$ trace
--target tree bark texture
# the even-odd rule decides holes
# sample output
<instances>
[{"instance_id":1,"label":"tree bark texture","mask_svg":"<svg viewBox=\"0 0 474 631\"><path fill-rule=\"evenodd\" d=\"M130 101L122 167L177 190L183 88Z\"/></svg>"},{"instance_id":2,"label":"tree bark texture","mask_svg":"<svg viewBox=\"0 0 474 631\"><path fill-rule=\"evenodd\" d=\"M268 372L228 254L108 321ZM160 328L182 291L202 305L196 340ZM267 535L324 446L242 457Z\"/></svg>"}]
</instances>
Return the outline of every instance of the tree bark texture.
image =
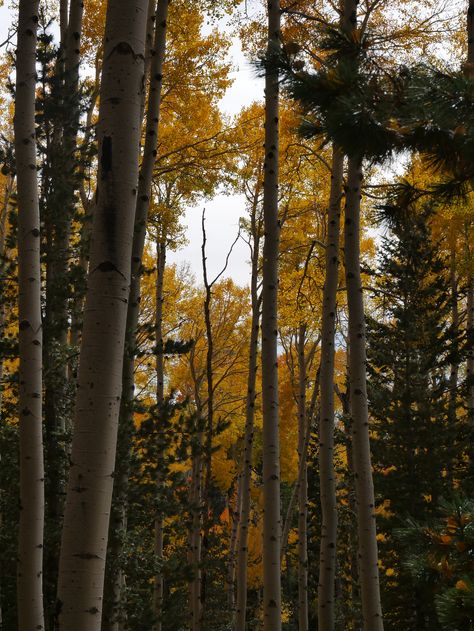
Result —
<instances>
[{"instance_id":1,"label":"tree bark texture","mask_svg":"<svg viewBox=\"0 0 474 631\"><path fill-rule=\"evenodd\" d=\"M77 388L74 432L60 556L58 596L58 624L60 631L99 631L101 624L104 577L122 380L123 356L130 282L130 268L138 179L138 154L140 135L140 108L143 86L145 25L148 2L137 0L125 3L118 0L109 0L106 19L105 44L98 129L99 163L97 199L93 222L91 252Z\"/></svg>"},{"instance_id":2,"label":"tree bark texture","mask_svg":"<svg viewBox=\"0 0 474 631\"><path fill-rule=\"evenodd\" d=\"M20 0L19 7L14 126L18 206L18 273L19 359L19 430L20 452L20 517L18 543L18 571L17 584L19 627L20 631L30 631L34 629L44 629L43 591L44 471L42 433L42 330L41 307L40 224L36 161L35 107L36 70L36 54L39 0Z\"/></svg>"},{"instance_id":3,"label":"tree bark texture","mask_svg":"<svg viewBox=\"0 0 474 631\"><path fill-rule=\"evenodd\" d=\"M469 0L469 3L467 15L467 41L468 45L467 56L467 62L469 66L474 63L474 0ZM468 71L471 76L474 75L474 67L469 67Z\"/></svg>"},{"instance_id":4,"label":"tree bark texture","mask_svg":"<svg viewBox=\"0 0 474 631\"><path fill-rule=\"evenodd\" d=\"M265 153L264 176L264 232L262 290L262 392L263 414L263 494L264 498L263 539L263 597L264 631L281 631L281 591L280 558L281 532L280 499L279 407L278 396L278 316L277 312L278 276L278 260L280 229L278 213L279 123L279 91L277 70L267 68L265 76ZM278 0L269 0L268 5L268 35L267 58L271 59L280 48L280 4Z\"/></svg>"},{"instance_id":5,"label":"tree bark texture","mask_svg":"<svg viewBox=\"0 0 474 631\"><path fill-rule=\"evenodd\" d=\"M350 157L348 167L345 215L345 265L349 321L349 369L355 487L356 493L360 580L364 631L383 631L383 622L380 595L374 490L373 485L370 448L366 372L366 345L364 308L360 266L360 207L362 174L360 160Z\"/></svg>"},{"instance_id":6,"label":"tree bark texture","mask_svg":"<svg viewBox=\"0 0 474 631\"><path fill-rule=\"evenodd\" d=\"M305 349L306 327L303 323L299 328L298 335L298 371L299 375L298 408L298 443L299 469L301 473L298 490L298 620L299 624L298 631L308 631L308 544L307 527L308 507L307 444L307 420L306 399L307 377Z\"/></svg>"},{"instance_id":7,"label":"tree bark texture","mask_svg":"<svg viewBox=\"0 0 474 631\"><path fill-rule=\"evenodd\" d=\"M161 243L157 243L156 313L155 318L156 350L156 374L157 380L156 399L158 415L164 404L164 386L163 323L163 306L164 296L163 292L164 280L164 274L166 263L166 247L165 240ZM156 621L153 627L153 631L162 631L162 616L164 588L163 575L160 571L154 578L153 603L153 611ZM163 538L164 516L160 510L155 518L155 538L154 553L156 561L163 562ZM163 445L158 445L157 478L157 491L159 495L164 482L162 469L164 458Z\"/></svg>"},{"instance_id":8,"label":"tree bark texture","mask_svg":"<svg viewBox=\"0 0 474 631\"><path fill-rule=\"evenodd\" d=\"M236 608L235 631L245 631L246 627L248 554L248 539L250 519L252 462L256 391L256 383L258 364L258 347L260 312L260 300L258 294L258 276L260 241L259 229L256 215L259 192L257 187L251 218L253 242L251 282L251 304L252 308L251 335L249 347L249 364L246 403L246 419L244 439L243 466L241 477L241 500L238 536L238 548L236 574Z\"/></svg>"},{"instance_id":9,"label":"tree bark texture","mask_svg":"<svg viewBox=\"0 0 474 631\"><path fill-rule=\"evenodd\" d=\"M323 290L320 385L321 390L320 401L319 457L321 510L322 514L319 569L318 598L318 631L333 631L334 627L336 553L337 537L337 512L336 485L334 461L334 371L337 295L339 272L339 238L344 156L338 148L334 146L332 159L331 182L327 226L327 240L325 254L325 282Z\"/></svg>"},{"instance_id":10,"label":"tree bark texture","mask_svg":"<svg viewBox=\"0 0 474 631\"><path fill-rule=\"evenodd\" d=\"M162 76L166 45L167 21L169 0L158 0L156 18L150 2L147 3L146 42L153 38L150 72L150 84L145 131L145 143L139 177L131 261L131 283L127 314L125 346L122 380L122 398L120 407L118 453L114 489L115 498L112 520L113 531L109 554L116 559L120 558L126 526L126 517L130 452L133 427L134 372L136 349L136 337L139 315L141 286L142 260L146 235L146 229L158 137L158 131L162 83ZM121 594L124 581L123 574L118 567L115 575L110 577L110 581L115 584L108 589L112 602L108 604L110 624L109 631L118 631L117 625L120 619ZM143 93L140 104L140 127L142 122L145 98ZM154 36L149 34L150 24L155 23ZM145 61L150 57L145 54Z\"/></svg>"},{"instance_id":11,"label":"tree bark texture","mask_svg":"<svg viewBox=\"0 0 474 631\"><path fill-rule=\"evenodd\" d=\"M474 277L471 271L468 275L467 294L467 310L466 323L467 345L467 354L466 371L468 383L467 396L467 407L469 420L472 424L474 421Z\"/></svg>"}]
</instances>

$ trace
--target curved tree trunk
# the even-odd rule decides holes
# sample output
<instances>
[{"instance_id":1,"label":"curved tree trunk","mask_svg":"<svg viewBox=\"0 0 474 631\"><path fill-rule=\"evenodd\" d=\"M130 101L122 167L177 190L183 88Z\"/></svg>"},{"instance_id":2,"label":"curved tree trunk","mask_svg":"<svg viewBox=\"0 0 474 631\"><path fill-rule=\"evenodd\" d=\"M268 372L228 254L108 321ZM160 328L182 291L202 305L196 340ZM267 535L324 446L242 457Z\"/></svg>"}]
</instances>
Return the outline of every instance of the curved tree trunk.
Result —
<instances>
[{"instance_id":1,"label":"curved tree trunk","mask_svg":"<svg viewBox=\"0 0 474 631\"><path fill-rule=\"evenodd\" d=\"M321 389L320 406L319 456L320 472L320 492L322 517L319 568L318 601L318 631L333 631L334 624L337 520L336 486L334 460L334 369L337 293L339 270L339 238L344 156L338 148L334 146L332 160L331 183L327 225L327 239L325 255L325 281L323 295L320 384Z\"/></svg>"},{"instance_id":2,"label":"curved tree trunk","mask_svg":"<svg viewBox=\"0 0 474 631\"><path fill-rule=\"evenodd\" d=\"M360 268L360 208L362 173L360 160L351 157L348 166L345 217L345 264L349 321L349 357L350 403L352 419L352 434L359 548L359 564L364 631L383 631L383 624L380 594L376 532L375 505L370 448L366 372L366 344L364 307Z\"/></svg>"},{"instance_id":3,"label":"curved tree trunk","mask_svg":"<svg viewBox=\"0 0 474 631\"><path fill-rule=\"evenodd\" d=\"M118 420L121 395L123 358L130 279L130 267L138 177L138 152L140 136L140 107L142 95L145 28L147 0L136 0L124 3L119 0L109 0L107 9L104 62L103 66L98 130L99 148L99 164L97 202L94 214L90 263L77 387L75 426L61 546L57 610L60 631L98 631L101 626L104 574L114 470ZM127 80L126 92L123 86L124 76Z\"/></svg>"},{"instance_id":4,"label":"curved tree trunk","mask_svg":"<svg viewBox=\"0 0 474 631\"><path fill-rule=\"evenodd\" d=\"M277 309L278 287L278 260L280 229L278 213L279 119L279 98L278 71L267 67L265 78L265 154L264 177L264 232L262 298L262 392L263 414L263 485L264 507L263 540L263 601L264 631L281 631L281 593L280 560L281 530L280 501L279 406L278 402L278 320ZM268 0L268 37L267 58L271 59L272 55L280 50L280 0Z\"/></svg>"},{"instance_id":5,"label":"curved tree trunk","mask_svg":"<svg viewBox=\"0 0 474 631\"><path fill-rule=\"evenodd\" d=\"M18 206L19 358L20 488L20 514L18 556L18 578L17 583L19 627L20 631L30 631L34 629L44 629L43 594L42 576L43 566L44 492L44 473L42 431L42 332L41 309L40 224L36 161L35 115L36 51L39 1L35 0L20 0L16 65L16 88L14 124Z\"/></svg>"}]
</instances>

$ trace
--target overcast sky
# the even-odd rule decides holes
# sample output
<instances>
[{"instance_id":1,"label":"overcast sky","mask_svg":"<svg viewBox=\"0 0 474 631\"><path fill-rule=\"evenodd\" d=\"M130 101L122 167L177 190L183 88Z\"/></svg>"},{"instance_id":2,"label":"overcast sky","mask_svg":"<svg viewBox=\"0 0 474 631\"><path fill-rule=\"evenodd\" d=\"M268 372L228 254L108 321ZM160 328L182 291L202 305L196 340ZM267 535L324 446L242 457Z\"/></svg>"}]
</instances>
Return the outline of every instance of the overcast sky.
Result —
<instances>
[{"instance_id":1,"label":"overcast sky","mask_svg":"<svg viewBox=\"0 0 474 631\"><path fill-rule=\"evenodd\" d=\"M207 247L209 277L213 278L223 267L228 250L237 233L239 218L245 214L245 208L243 198L237 195L231 196L218 195L212 200L189 209L183 219L187 232L188 245L177 252L169 254L169 262L188 262L199 283L202 278L201 253L201 222L202 208L206 207L208 249ZM221 101L222 112L231 115L237 114L243 106L263 98L263 81L254 77L250 64L243 54L238 40L236 37L229 53L234 69L231 75L234 82ZM226 274L240 284L249 283L248 246L241 241L235 246ZM11 24L12 15L7 6L0 7L0 43L4 42L8 35L8 30ZM12 43L16 44L16 36Z\"/></svg>"},{"instance_id":2,"label":"overcast sky","mask_svg":"<svg viewBox=\"0 0 474 631\"><path fill-rule=\"evenodd\" d=\"M188 261L194 274L199 281L202 277L201 250L202 233L201 226L202 208L206 209L207 256L208 260L209 277L213 278L223 267L227 253L238 232L239 218L245 215L245 206L243 196L237 195L218 195L212 200L187 210L184 220L187 228L188 245L177 252L169 255L170 262ZM231 74L234 83L221 101L221 110L227 114L236 115L242 107L248 105L253 101L263 99L263 80L255 78L253 69L243 54L238 39L234 39L230 54L235 69ZM241 285L249 283L249 247L240 239L233 250L226 273Z\"/></svg>"}]
</instances>

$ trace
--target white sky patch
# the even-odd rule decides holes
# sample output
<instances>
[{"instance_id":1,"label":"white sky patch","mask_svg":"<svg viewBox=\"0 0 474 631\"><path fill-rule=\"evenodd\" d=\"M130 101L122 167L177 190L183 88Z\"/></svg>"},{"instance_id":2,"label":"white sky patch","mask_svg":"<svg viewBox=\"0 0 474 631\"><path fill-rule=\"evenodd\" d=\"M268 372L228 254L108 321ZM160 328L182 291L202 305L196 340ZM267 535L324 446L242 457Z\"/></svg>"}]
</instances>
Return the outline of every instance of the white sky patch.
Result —
<instances>
[{"instance_id":1,"label":"white sky patch","mask_svg":"<svg viewBox=\"0 0 474 631\"><path fill-rule=\"evenodd\" d=\"M246 216L245 201L243 195L218 194L213 199L186 210L182 222L185 226L188 244L176 252L171 252L167 260L174 263L188 262L199 283L202 281L202 255L201 251L202 237L201 221L203 208L206 208L207 257L208 275L211 280L222 270L228 252L238 232L239 218ZM234 69L230 74L233 84L227 91L220 104L221 111L226 115L235 116L245 107L258 100L263 100L264 81L256 77L253 66L244 55L238 38L234 38L229 53ZM240 285L250 284L250 255L248 246L240 239L233 250L224 276L230 277Z\"/></svg>"}]
</instances>

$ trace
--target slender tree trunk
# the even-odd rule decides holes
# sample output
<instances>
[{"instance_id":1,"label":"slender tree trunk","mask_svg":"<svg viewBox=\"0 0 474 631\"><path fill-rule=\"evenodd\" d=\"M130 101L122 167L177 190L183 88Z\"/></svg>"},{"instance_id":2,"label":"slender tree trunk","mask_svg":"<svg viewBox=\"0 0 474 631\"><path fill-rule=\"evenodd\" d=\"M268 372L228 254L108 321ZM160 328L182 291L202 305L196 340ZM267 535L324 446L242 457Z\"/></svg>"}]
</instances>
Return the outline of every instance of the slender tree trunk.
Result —
<instances>
[{"instance_id":1,"label":"slender tree trunk","mask_svg":"<svg viewBox=\"0 0 474 631\"><path fill-rule=\"evenodd\" d=\"M291 527L299 493L300 484L304 474L304 467L305 461L300 459L297 479L294 485L288 506L282 531L281 548L280 558L282 562L286 556L289 534ZM306 414L307 419L306 424L305 449L306 457L314 421L320 413L316 411L316 405L319 392L320 378L320 370L318 369L315 382L313 389L310 406Z\"/></svg>"},{"instance_id":2,"label":"slender tree trunk","mask_svg":"<svg viewBox=\"0 0 474 631\"><path fill-rule=\"evenodd\" d=\"M201 600L201 577L202 535L201 531L202 523L202 454L203 434L200 429L197 438L197 444L193 447L192 461L191 484L189 496L189 501L191 508L191 521L189 535L189 541L188 562L192 570L193 574L192 578L189 584L189 597L190 631L200 631L202 615ZM197 403L197 414L198 422L201 422L202 416L202 407Z\"/></svg>"},{"instance_id":3,"label":"slender tree trunk","mask_svg":"<svg viewBox=\"0 0 474 631\"><path fill-rule=\"evenodd\" d=\"M307 520L308 512L307 508L308 498L307 459L307 442L306 437L307 431L306 396L307 381L305 347L306 326L304 324L299 326L298 337L298 357L299 379L298 408L298 442L299 468L301 472L298 495L298 619L299 623L298 631L308 631L308 564L307 531Z\"/></svg>"},{"instance_id":4,"label":"slender tree trunk","mask_svg":"<svg viewBox=\"0 0 474 631\"><path fill-rule=\"evenodd\" d=\"M68 0L60 0L60 33L61 41L65 43L68 23Z\"/></svg>"},{"instance_id":5,"label":"slender tree trunk","mask_svg":"<svg viewBox=\"0 0 474 631\"><path fill-rule=\"evenodd\" d=\"M133 429L134 369L136 350L136 335L139 317L141 286L142 260L146 235L146 228L151 195L151 190L157 145L162 85L162 76L166 47L167 20L169 0L158 0L153 48L151 53L150 84L145 132L145 143L139 177L131 261L131 283L127 314L125 346L122 379L122 398L120 408L118 452L114 490L115 498L111 524L111 543L109 554L112 559L120 559L126 527L127 500L131 442ZM124 582L122 569L115 564L115 570L107 580L108 604L107 609L108 631L119 631L120 612ZM147 1L147 30L151 21L150 3ZM144 100L143 93L140 104L140 127L143 116Z\"/></svg>"},{"instance_id":6,"label":"slender tree trunk","mask_svg":"<svg viewBox=\"0 0 474 631\"><path fill-rule=\"evenodd\" d=\"M467 292L467 312L466 323L467 345L467 355L466 370L468 383L467 394L467 407L469 419L472 424L474 421L474 277L471 271L468 273ZM468 265L472 265L470 261Z\"/></svg>"},{"instance_id":7,"label":"slender tree trunk","mask_svg":"<svg viewBox=\"0 0 474 631\"><path fill-rule=\"evenodd\" d=\"M188 563L192 572L192 577L189 583L188 590L189 626L191 631L199 631L201 620L201 559L202 539L201 535L202 521L202 473L203 463L202 454L204 434L203 429L203 407L200 394L201 380L196 373L194 347L190 352L190 370L194 386L194 395L196 407L196 417L198 425L195 440L191 440L191 477L189 495L190 514L188 540Z\"/></svg>"},{"instance_id":8,"label":"slender tree trunk","mask_svg":"<svg viewBox=\"0 0 474 631\"><path fill-rule=\"evenodd\" d=\"M158 413L162 410L164 401L164 381L163 306L164 296L163 291L166 260L166 243L164 238L161 243L157 243L157 266L155 327L156 335L156 374L157 378L156 401ZM154 580L153 611L156 621L153 627L153 631L162 631L163 589L164 585L162 571L156 575ZM164 521L163 512L159 510L155 520L155 538L154 553L156 561L163 562L163 529ZM159 444L158 449L157 472L157 489L159 497L164 480L162 470L164 459L163 445Z\"/></svg>"},{"instance_id":9,"label":"slender tree trunk","mask_svg":"<svg viewBox=\"0 0 474 631\"><path fill-rule=\"evenodd\" d=\"M207 575L205 564L208 555L209 539L208 535L212 520L210 502L210 491L212 483L212 453L214 426L214 404L213 363L214 349L211 316L212 287L215 281L209 282L207 270L205 219L205 214L203 211L202 220L202 264L205 295L203 307L206 332L206 340L207 346L206 355L207 412L206 417L204 461L205 475L203 494L204 511L202 545L202 557L201 561L204 566L201 572L201 597L200 602L201 612L200 631L202 629L206 599Z\"/></svg>"},{"instance_id":10,"label":"slender tree trunk","mask_svg":"<svg viewBox=\"0 0 474 631\"><path fill-rule=\"evenodd\" d=\"M75 426L61 546L57 610L60 631L98 631L101 626L104 574L114 470L118 420L121 395L123 358L130 279L130 266L138 177L138 153L140 134L140 108L143 85L143 62L147 1L141 0L125 3L118 0L109 0L107 9L104 58L98 128L99 150L98 188L92 235L91 256L77 387ZM123 87L124 76L127 80L126 94Z\"/></svg>"},{"instance_id":11,"label":"slender tree trunk","mask_svg":"<svg viewBox=\"0 0 474 631\"><path fill-rule=\"evenodd\" d=\"M350 352L349 363L350 385L350 398L352 421L352 433L359 547L359 562L364 631L383 631L383 624L380 594L376 532L375 505L370 448L366 372L366 348L364 308L360 266L360 208L362 175L360 159L349 158L346 194L345 223L345 264L349 321L349 340Z\"/></svg>"},{"instance_id":12,"label":"slender tree trunk","mask_svg":"<svg viewBox=\"0 0 474 631\"><path fill-rule=\"evenodd\" d=\"M469 0L469 3L467 15L467 42L468 46L467 55L467 74L473 77L474 73L474 0Z\"/></svg>"},{"instance_id":13,"label":"slender tree trunk","mask_svg":"<svg viewBox=\"0 0 474 631\"><path fill-rule=\"evenodd\" d=\"M2 270L5 269L6 257L7 253L5 245L7 230L7 223L8 207L13 185L13 177L9 175L5 185L3 205L0 214L0 266ZM2 417L3 391L4 358L0 355L0 421ZM0 338L4 337L5 318L6 306L3 301L0 304ZM3 617L1 603L4 580L0 575L0 629L2 628L3 622ZM3 291L5 280L0 279L0 294L4 293ZM0 511L0 533L3 526L3 515ZM0 501L3 505L3 490L0 488ZM1 461L1 453L0 455L0 463Z\"/></svg>"},{"instance_id":14,"label":"slender tree trunk","mask_svg":"<svg viewBox=\"0 0 474 631\"><path fill-rule=\"evenodd\" d=\"M321 381L319 461L320 467L320 491L322 516L318 592L318 631L334 631L334 625L336 553L337 531L337 509L334 458L334 370L337 294L339 274L339 236L344 156L338 148L333 147L331 182L327 229L327 239L325 255L325 281L323 293L322 331L321 346L321 368L320 377Z\"/></svg>"},{"instance_id":15,"label":"slender tree trunk","mask_svg":"<svg viewBox=\"0 0 474 631\"><path fill-rule=\"evenodd\" d=\"M245 631L246 627L248 553L248 538L250 521L252 464L256 390L256 382L258 366L258 347L260 312L260 300L258 294L258 277L260 242L260 231L256 218L258 198L258 186L251 215L253 244L251 282L251 304L252 308L251 335L249 347L249 362L246 403L246 419L244 439L243 466L241 477L241 507L239 520L237 565L236 572L236 608L235 631Z\"/></svg>"},{"instance_id":16,"label":"slender tree trunk","mask_svg":"<svg viewBox=\"0 0 474 631\"><path fill-rule=\"evenodd\" d=\"M456 271L456 245L455 238L451 248L450 264L451 312L451 324L455 337L451 351L453 352L453 357L451 361L449 385L448 420L450 427L457 434L456 419L458 399L459 361L458 354L459 346L458 342L459 330L458 282ZM447 467L448 479L451 485L453 482L453 469L455 466L454 458L450 458Z\"/></svg>"},{"instance_id":17,"label":"slender tree trunk","mask_svg":"<svg viewBox=\"0 0 474 631\"><path fill-rule=\"evenodd\" d=\"M19 359L20 487L20 514L18 554L18 575L17 582L19 629L25 631L44 628L42 565L43 561L44 499L44 473L42 431L42 337L41 304L40 227L36 159L35 112L36 64L36 51L39 2L35 0L20 0L19 8L14 128L17 181L18 211Z\"/></svg>"},{"instance_id":18,"label":"slender tree trunk","mask_svg":"<svg viewBox=\"0 0 474 631\"><path fill-rule=\"evenodd\" d=\"M229 609L232 614L232 619L234 619L236 611L236 580L237 560L238 540L239 530L242 508L243 480L243 473L244 464L237 478L237 485L234 508L228 508L232 515L232 521L229 548L227 575L227 600ZM228 504L231 505L231 500Z\"/></svg>"},{"instance_id":19,"label":"slender tree trunk","mask_svg":"<svg viewBox=\"0 0 474 631\"><path fill-rule=\"evenodd\" d=\"M278 322L277 307L278 285L278 260L280 229L278 214L279 118L279 100L278 71L268 68L265 77L265 154L264 177L264 232L262 298L262 392L263 414L263 484L264 506L263 541L263 597L264 631L281 631L281 587L280 564L281 527L280 504L280 474L278 384ZM268 39L267 56L269 60L280 48L280 0L268 0Z\"/></svg>"}]
</instances>

